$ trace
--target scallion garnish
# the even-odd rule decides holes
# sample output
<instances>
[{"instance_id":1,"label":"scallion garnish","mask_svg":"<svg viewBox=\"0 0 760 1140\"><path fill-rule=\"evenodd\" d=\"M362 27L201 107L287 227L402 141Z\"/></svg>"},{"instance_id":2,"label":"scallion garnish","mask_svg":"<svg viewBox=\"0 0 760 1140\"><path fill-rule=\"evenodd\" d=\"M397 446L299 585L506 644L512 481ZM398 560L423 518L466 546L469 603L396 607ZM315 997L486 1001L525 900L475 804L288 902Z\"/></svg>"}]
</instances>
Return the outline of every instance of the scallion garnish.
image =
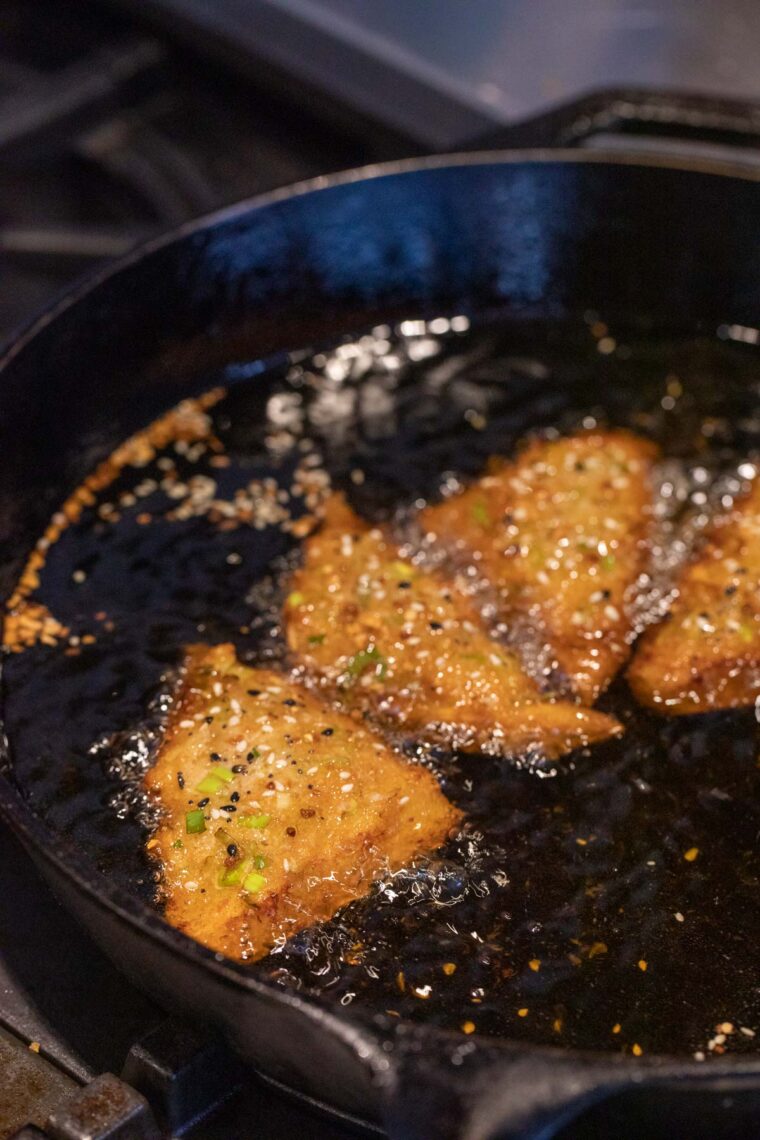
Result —
<instances>
[{"instance_id":1,"label":"scallion garnish","mask_svg":"<svg viewBox=\"0 0 760 1140\"><path fill-rule=\"evenodd\" d=\"M225 781L212 773L203 778L196 788L196 791L203 793L204 795L218 793L225 785Z\"/></svg>"},{"instance_id":2,"label":"scallion garnish","mask_svg":"<svg viewBox=\"0 0 760 1140\"><path fill-rule=\"evenodd\" d=\"M227 887L237 885L243 878L245 865L242 862L231 868L225 868L219 879L220 886Z\"/></svg>"},{"instance_id":3,"label":"scallion garnish","mask_svg":"<svg viewBox=\"0 0 760 1140\"><path fill-rule=\"evenodd\" d=\"M211 769L211 774L220 780L226 782L231 782L234 778L234 772L229 767L218 765Z\"/></svg>"},{"instance_id":4,"label":"scallion garnish","mask_svg":"<svg viewBox=\"0 0 760 1140\"><path fill-rule=\"evenodd\" d=\"M409 580L415 576L415 567L411 564L402 560L395 560L389 564L388 569L392 576L404 580Z\"/></svg>"},{"instance_id":5,"label":"scallion garnish","mask_svg":"<svg viewBox=\"0 0 760 1140\"><path fill-rule=\"evenodd\" d=\"M472 505L471 512L473 520L480 525L484 527L489 526L491 519L486 504L482 501L477 501Z\"/></svg>"},{"instance_id":6,"label":"scallion garnish","mask_svg":"<svg viewBox=\"0 0 760 1140\"><path fill-rule=\"evenodd\" d=\"M262 813L263 814L243 815L239 817L238 822L241 826L254 829L263 829L268 825L271 819L270 815Z\"/></svg>"},{"instance_id":7,"label":"scallion garnish","mask_svg":"<svg viewBox=\"0 0 760 1140\"><path fill-rule=\"evenodd\" d=\"M373 646L356 654L348 660L346 671L351 677L359 677L369 666L374 666L376 674L379 678L383 678L387 670L386 661L377 648Z\"/></svg>"},{"instance_id":8,"label":"scallion garnish","mask_svg":"<svg viewBox=\"0 0 760 1140\"><path fill-rule=\"evenodd\" d=\"M204 832L206 827L203 811L199 809L188 811L185 816L186 822L186 832L189 834L196 834Z\"/></svg>"},{"instance_id":9,"label":"scallion garnish","mask_svg":"<svg viewBox=\"0 0 760 1140\"><path fill-rule=\"evenodd\" d=\"M252 872L245 876L242 885L244 890L250 893L257 893L266 885L266 878L262 875L256 872Z\"/></svg>"}]
</instances>

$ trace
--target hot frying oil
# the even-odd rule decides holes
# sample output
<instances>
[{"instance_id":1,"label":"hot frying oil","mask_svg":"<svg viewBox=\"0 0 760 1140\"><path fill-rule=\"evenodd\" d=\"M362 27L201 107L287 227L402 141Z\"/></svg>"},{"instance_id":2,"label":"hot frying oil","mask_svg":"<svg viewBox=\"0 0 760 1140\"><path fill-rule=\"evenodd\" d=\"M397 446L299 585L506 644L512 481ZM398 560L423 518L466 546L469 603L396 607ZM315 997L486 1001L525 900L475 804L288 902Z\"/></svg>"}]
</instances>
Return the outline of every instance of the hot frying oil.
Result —
<instances>
[{"instance_id":1,"label":"hot frying oil","mask_svg":"<svg viewBox=\"0 0 760 1140\"><path fill-rule=\"evenodd\" d=\"M752 349L704 334L608 329L595 313L576 323L471 326L463 316L382 326L322 351L293 354L262 368L237 364L208 379L214 398L185 408L183 421L128 445L51 528L17 598L16 645L5 661L6 721L17 778L37 811L126 886L151 901L156 895L155 870L144 852L154 813L141 792L141 778L155 753L183 644L232 640L242 660L288 666L278 617L289 573L298 560L300 541L329 486L343 488L363 515L404 527L422 502L482 471L491 455L509 455L528 432L624 425L659 441L666 456L658 471L659 550L655 572L641 587L642 622L663 606L674 570L688 555L717 506L739 492L760 454L760 365ZM547 764L423 751L402 740L412 762L430 764L467 821L462 833L429 859L378 882L372 893L321 926L300 934L252 968L281 985L305 989L352 1013L385 1013L456 1029L594 1049L712 1054L755 1049L760 1026L757 944L760 933L760 780L755 710L666 719L637 707L621 677L600 702L627 726L624 737Z\"/></svg>"}]
</instances>

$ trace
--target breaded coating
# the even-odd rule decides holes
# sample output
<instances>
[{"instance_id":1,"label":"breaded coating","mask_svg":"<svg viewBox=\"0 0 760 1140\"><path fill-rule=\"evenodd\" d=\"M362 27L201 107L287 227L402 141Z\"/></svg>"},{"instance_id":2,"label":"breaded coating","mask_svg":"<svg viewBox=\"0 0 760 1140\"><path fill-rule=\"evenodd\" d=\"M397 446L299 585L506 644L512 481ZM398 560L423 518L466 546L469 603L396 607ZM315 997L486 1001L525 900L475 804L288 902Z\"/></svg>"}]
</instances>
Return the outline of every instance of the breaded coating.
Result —
<instances>
[{"instance_id":1,"label":"breaded coating","mask_svg":"<svg viewBox=\"0 0 760 1140\"><path fill-rule=\"evenodd\" d=\"M756 478L749 493L737 500L732 511L715 522L695 560L686 567L679 584L677 596L666 619L643 635L628 671L628 681L639 702L676 715L752 705L760 695L760 478Z\"/></svg>"},{"instance_id":2,"label":"breaded coating","mask_svg":"<svg viewBox=\"0 0 760 1140\"><path fill-rule=\"evenodd\" d=\"M402 558L399 548L380 530L371 528L350 509L339 494L327 501L324 526L305 543L304 566L295 572L284 612L289 649L348 707L354 707L418 738L464 750L514 754L536 745L548 757L558 757L576 747L615 735L621 727L609 716L545 697L524 671L516 655L491 638L470 598L451 581Z\"/></svg>"},{"instance_id":3,"label":"breaded coating","mask_svg":"<svg viewBox=\"0 0 760 1140\"><path fill-rule=\"evenodd\" d=\"M202 943L235 959L256 960L286 938L309 925L330 918L340 907L367 893L374 878L400 868L416 856L440 846L460 818L429 771L406 761L360 723L338 712L281 674L240 664L230 645L189 648L184 673L155 766L146 774L146 785L161 807L160 822L148 850L161 861L167 920Z\"/></svg>"},{"instance_id":4,"label":"breaded coating","mask_svg":"<svg viewBox=\"0 0 760 1140\"><path fill-rule=\"evenodd\" d=\"M623 430L586 432L553 440L535 440L512 462L494 461L490 473L461 493L421 512L420 522L426 533L447 548L457 563L475 566L494 597L497 618L519 634L536 668L552 676L559 672L560 682L585 703L592 704L627 659L633 637L630 601L634 583L647 564L652 507L652 467L658 453L654 444Z\"/></svg>"}]
</instances>

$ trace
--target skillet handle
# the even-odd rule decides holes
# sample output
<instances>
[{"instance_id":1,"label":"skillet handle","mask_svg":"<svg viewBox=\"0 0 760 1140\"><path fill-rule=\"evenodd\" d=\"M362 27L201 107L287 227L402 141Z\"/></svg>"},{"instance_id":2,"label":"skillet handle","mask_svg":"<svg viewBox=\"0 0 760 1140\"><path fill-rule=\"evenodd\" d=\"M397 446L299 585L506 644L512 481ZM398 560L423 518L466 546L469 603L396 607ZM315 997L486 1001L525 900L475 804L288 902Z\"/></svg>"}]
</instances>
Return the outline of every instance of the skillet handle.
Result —
<instances>
[{"instance_id":1,"label":"skillet handle","mask_svg":"<svg viewBox=\"0 0 760 1140\"><path fill-rule=\"evenodd\" d=\"M635 1078L629 1065L572 1058L498 1050L484 1055L483 1049L464 1045L446 1057L433 1054L420 1037L416 1048L413 1040L408 1042L396 1070L396 1079L388 1100L384 1123L391 1140L478 1140L546 1140L588 1107L629 1086Z\"/></svg>"},{"instance_id":2,"label":"skillet handle","mask_svg":"<svg viewBox=\"0 0 760 1140\"><path fill-rule=\"evenodd\" d=\"M636 88L610 88L591 92L534 117L480 136L471 143L469 148L482 149L505 147L577 147L600 133L634 134L741 148L760 148L760 104L683 92L666 92Z\"/></svg>"}]
</instances>

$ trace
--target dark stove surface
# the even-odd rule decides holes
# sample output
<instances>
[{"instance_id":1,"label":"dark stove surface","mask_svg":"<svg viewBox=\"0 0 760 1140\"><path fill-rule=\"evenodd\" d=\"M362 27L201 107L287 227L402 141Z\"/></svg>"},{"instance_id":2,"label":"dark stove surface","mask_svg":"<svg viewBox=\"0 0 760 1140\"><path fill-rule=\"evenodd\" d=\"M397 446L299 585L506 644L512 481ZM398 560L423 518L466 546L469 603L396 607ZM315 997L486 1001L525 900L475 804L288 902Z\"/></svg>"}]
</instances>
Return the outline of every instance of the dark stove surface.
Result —
<instances>
[{"instance_id":1,"label":"dark stove surface","mask_svg":"<svg viewBox=\"0 0 760 1140\"><path fill-rule=\"evenodd\" d=\"M51 0L0 0L0 337L6 336L78 275L151 235L228 203L297 180L365 162L371 151L310 118L307 108L297 112L228 77L221 71L111 14L103 5Z\"/></svg>"},{"instance_id":2,"label":"dark stove surface","mask_svg":"<svg viewBox=\"0 0 760 1140\"><path fill-rule=\"evenodd\" d=\"M291 182L366 161L371 151L273 100L119 18L101 6L66 0L0 0L0 341L6 338L78 277L150 236L225 204ZM0 1075L0 1139L30 1122L43 1127L50 1111L77 1087L106 1072L121 1074L131 1048L166 1021L166 1016L119 975L56 902L13 837L0 826ZM284 1096L248 1073L226 1102L190 1133L205 1140L237 1140L253 1136L275 1140L295 1136L345 1140L357 1132Z\"/></svg>"},{"instance_id":3,"label":"dark stove surface","mask_svg":"<svg viewBox=\"0 0 760 1140\"><path fill-rule=\"evenodd\" d=\"M307 99L284 98L238 78L150 31L114 14L110 7L81 0L0 0L0 341L35 314L76 277L150 236L224 204L295 181L373 160L392 156L387 142L320 118ZM215 1103L216 1108L190 1127L186 1103L174 1112L184 1134L199 1140L281 1140L349 1140L363 1133L354 1125L286 1095L254 1073L235 1072L236 1062L213 1044L189 1036L115 970L55 901L15 839L0 826L0 1138L42 1136L27 1124L42 1126L81 1087L109 1072L151 1089L161 1064L176 1075L208 1078L189 1114ZM567 1140L613 1135L654 1138L679 1133L678 1122L659 1120L655 1106L612 1105L591 1111L580 1124L560 1133Z\"/></svg>"}]
</instances>

